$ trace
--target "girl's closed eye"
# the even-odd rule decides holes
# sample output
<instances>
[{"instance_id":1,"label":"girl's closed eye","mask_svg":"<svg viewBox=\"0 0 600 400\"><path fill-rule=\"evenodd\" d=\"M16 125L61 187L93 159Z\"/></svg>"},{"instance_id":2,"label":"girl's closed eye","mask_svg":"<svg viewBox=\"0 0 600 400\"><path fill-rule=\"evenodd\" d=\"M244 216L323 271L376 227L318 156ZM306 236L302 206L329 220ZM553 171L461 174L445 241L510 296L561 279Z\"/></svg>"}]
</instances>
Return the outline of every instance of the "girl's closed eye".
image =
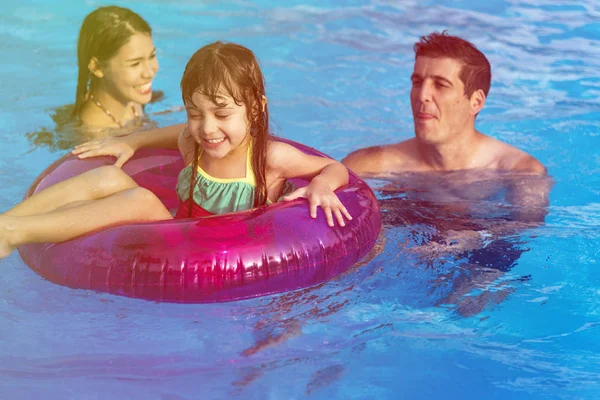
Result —
<instances>
[{"instance_id":1,"label":"girl's closed eye","mask_svg":"<svg viewBox=\"0 0 600 400\"><path fill-rule=\"evenodd\" d=\"M203 114L196 111L187 111L187 117L190 119L198 120L203 118Z\"/></svg>"}]
</instances>

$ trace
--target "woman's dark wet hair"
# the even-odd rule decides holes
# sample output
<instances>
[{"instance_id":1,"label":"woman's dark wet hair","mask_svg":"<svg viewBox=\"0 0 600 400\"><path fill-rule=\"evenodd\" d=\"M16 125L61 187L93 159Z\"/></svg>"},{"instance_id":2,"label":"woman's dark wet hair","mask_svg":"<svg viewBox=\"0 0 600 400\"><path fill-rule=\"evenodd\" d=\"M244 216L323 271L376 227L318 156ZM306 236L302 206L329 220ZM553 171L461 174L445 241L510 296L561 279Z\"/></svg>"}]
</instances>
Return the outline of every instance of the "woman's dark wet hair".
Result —
<instances>
[{"instance_id":1,"label":"woman's dark wet hair","mask_svg":"<svg viewBox=\"0 0 600 400\"><path fill-rule=\"evenodd\" d=\"M78 117L90 87L93 83L93 79L97 79L90 72L87 65L94 56L100 64L114 57L121 47L127 43L135 33L145 33L151 36L151 29L148 23L140 16L129 9L117 6L106 6L98 8L86 16L80 29L77 48L78 76L75 104L73 111L73 116Z\"/></svg>"},{"instance_id":2,"label":"woman's dark wet hair","mask_svg":"<svg viewBox=\"0 0 600 400\"><path fill-rule=\"evenodd\" d=\"M225 94L231 97L238 105L245 104L249 123L252 143L252 158L251 163L256 181L256 193L253 206L258 207L267 204L266 168L267 156L267 147L270 136L268 106L263 104L265 93L265 85L264 78L257 60L253 52L245 47L237 44L217 41L201 48L193 55L186 66L181 82L182 99L187 108L194 107L193 98L194 94L199 93L210 99L216 104L220 103L218 96ZM192 192L196 177L198 158L199 145L196 143L190 186L190 198L192 198Z\"/></svg>"}]
</instances>

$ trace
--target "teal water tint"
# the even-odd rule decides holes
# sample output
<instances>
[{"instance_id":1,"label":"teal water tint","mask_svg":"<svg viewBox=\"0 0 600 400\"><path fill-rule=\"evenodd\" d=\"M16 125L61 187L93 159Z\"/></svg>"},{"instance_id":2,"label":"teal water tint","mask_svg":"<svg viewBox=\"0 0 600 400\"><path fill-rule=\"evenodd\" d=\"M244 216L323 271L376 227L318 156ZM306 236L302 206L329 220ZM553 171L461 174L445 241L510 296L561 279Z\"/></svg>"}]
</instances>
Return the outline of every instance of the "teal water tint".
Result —
<instances>
[{"instance_id":1,"label":"teal water tint","mask_svg":"<svg viewBox=\"0 0 600 400\"><path fill-rule=\"evenodd\" d=\"M60 287L44 280L27 268L15 252L0 264L0 397L8 399L52 398L57 399L215 399L226 398L253 399L432 399L594 399L600 397L599 330L600 180L599 63L598 1L575 2L518 0L422 2L374 1L291 1L278 4L266 1L188 1L143 0L119 2L144 16L153 28L161 69L153 86L166 96L146 109L157 125L183 122L178 82L188 57L200 46L218 39L242 43L256 52L264 70L275 133L311 145L339 159L357 148L403 140L412 136L409 95L413 59L412 46L420 35L443 29L469 39L489 56L494 73L491 93L476 125L480 130L532 153L546 165L555 182L545 225L508 238L496 255L515 257L501 264L504 271L477 272L459 257L424 259L412 250L435 232L429 222L446 219L470 224L469 214L453 211L453 203L433 202L431 209L415 207L404 193L388 196L378 191L388 221L375 254L338 278L313 288L240 302L206 305L161 304ZM83 17L102 2L25 0L4 5L0 23L0 82L0 211L17 203L39 172L66 151L32 144L24 134L55 127L52 110L72 102L75 90L75 40ZM500 219L505 206L492 199L467 205ZM422 223L408 224L402 219L411 213L425 215Z\"/></svg>"}]
</instances>

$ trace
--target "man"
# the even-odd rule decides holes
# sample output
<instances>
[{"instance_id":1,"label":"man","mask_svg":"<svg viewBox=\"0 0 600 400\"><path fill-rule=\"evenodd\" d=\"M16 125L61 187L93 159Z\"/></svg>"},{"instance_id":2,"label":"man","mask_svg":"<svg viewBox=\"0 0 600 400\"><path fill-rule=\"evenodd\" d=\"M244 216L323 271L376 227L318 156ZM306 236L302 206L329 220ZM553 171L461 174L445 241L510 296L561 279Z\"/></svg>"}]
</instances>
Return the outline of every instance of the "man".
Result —
<instances>
[{"instance_id":1,"label":"man","mask_svg":"<svg viewBox=\"0 0 600 400\"><path fill-rule=\"evenodd\" d=\"M501 190L506 191L505 197L511 204L519 206L513 210L513 216L520 221L541 221L546 214L550 181L546 176L546 169L537 159L515 147L485 135L475 129L475 120L485 103L491 81L491 68L486 56L472 44L461 38L443 33L430 33L414 45L415 60L410 98L414 122L415 137L400 143L366 148L355 151L342 160L347 167L363 178L397 178L408 173L422 173L427 175L411 182L420 193L431 192L431 200L457 201L489 198ZM493 177L497 182L490 182Z\"/></svg>"},{"instance_id":2,"label":"man","mask_svg":"<svg viewBox=\"0 0 600 400\"><path fill-rule=\"evenodd\" d=\"M474 287L485 287L513 267L523 251L515 239L525 227L534 227L542 223L547 211L548 197L551 181L546 175L546 168L532 156L510 145L483 134L475 129L475 119L485 104L491 81L491 68L486 56L468 41L444 33L432 33L415 44L415 60L410 98L414 122L415 137L399 143L356 150L341 161L348 167L363 178L388 178L390 183L383 188L386 194L380 202L384 224L407 226L417 240L409 251L421 254L421 264L441 275L431 281L430 290L434 291L437 282L447 282L450 276L452 290L441 298L437 303L454 303L461 315L477 314L489 301L490 291L476 296L468 295ZM460 276L452 271L442 273L442 265L449 262L459 266ZM488 201L497 199L500 193L508 204ZM415 235L414 227L429 227L422 232ZM496 291L499 301L508 293ZM393 192L400 192L400 196L393 198Z\"/></svg>"},{"instance_id":3,"label":"man","mask_svg":"<svg viewBox=\"0 0 600 400\"><path fill-rule=\"evenodd\" d=\"M475 129L475 117L484 106L491 82L491 69L487 58L472 44L460 38L442 33L433 33L422 38L414 47L416 58L413 73L411 77L412 87L410 96L416 137L397 144L365 148L351 153L342 162L360 176L383 176L405 172L452 171L471 169L487 169L522 172L536 174L546 174L546 169L538 160L514 147L485 135Z\"/></svg>"}]
</instances>

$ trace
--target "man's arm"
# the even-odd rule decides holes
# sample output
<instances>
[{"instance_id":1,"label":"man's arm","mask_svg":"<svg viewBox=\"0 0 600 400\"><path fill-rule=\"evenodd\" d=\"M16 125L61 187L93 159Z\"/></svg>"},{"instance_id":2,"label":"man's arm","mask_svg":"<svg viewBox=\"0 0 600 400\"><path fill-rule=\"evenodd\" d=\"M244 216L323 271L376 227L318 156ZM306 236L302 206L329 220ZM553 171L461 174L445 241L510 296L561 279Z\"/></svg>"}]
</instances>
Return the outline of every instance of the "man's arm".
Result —
<instances>
[{"instance_id":1,"label":"man's arm","mask_svg":"<svg viewBox=\"0 0 600 400\"><path fill-rule=\"evenodd\" d=\"M507 236L518 235L525 230L535 228L544 224L545 217L548 213L549 195L554 182L551 177L547 175L546 168L534 157L525 154L519 158L518 162L514 163L508 174L503 177L506 190L506 200L510 216L509 220L481 220L481 228L477 230L464 229L456 230L448 230L443 232L445 245L432 244L435 249L459 253L479 248Z\"/></svg>"},{"instance_id":2,"label":"man's arm","mask_svg":"<svg viewBox=\"0 0 600 400\"><path fill-rule=\"evenodd\" d=\"M454 247L463 251L481 247L503 237L519 234L525 230L535 228L544 224L545 217L548 213L549 194L553 184L552 178L544 174L516 174L509 177L506 199L510 208L510 220L491 222L487 223L484 230L474 231L464 230L446 232L446 242L459 242L463 245Z\"/></svg>"},{"instance_id":3,"label":"man's arm","mask_svg":"<svg viewBox=\"0 0 600 400\"><path fill-rule=\"evenodd\" d=\"M512 208L511 211L512 220L518 223L535 226L544 222L544 219L548 212L547 208L549 204L549 194L553 184L552 180L547 174L547 169L534 157L526 153L519 151L518 156L509 170L512 172L508 177L506 199Z\"/></svg>"},{"instance_id":4,"label":"man's arm","mask_svg":"<svg viewBox=\"0 0 600 400\"><path fill-rule=\"evenodd\" d=\"M543 174L519 174L510 178L509 186L506 197L511 206L511 213L513 221L534 226L544 223L544 219L548 212L549 198L549 194L553 184L553 180L547 175Z\"/></svg>"}]
</instances>

